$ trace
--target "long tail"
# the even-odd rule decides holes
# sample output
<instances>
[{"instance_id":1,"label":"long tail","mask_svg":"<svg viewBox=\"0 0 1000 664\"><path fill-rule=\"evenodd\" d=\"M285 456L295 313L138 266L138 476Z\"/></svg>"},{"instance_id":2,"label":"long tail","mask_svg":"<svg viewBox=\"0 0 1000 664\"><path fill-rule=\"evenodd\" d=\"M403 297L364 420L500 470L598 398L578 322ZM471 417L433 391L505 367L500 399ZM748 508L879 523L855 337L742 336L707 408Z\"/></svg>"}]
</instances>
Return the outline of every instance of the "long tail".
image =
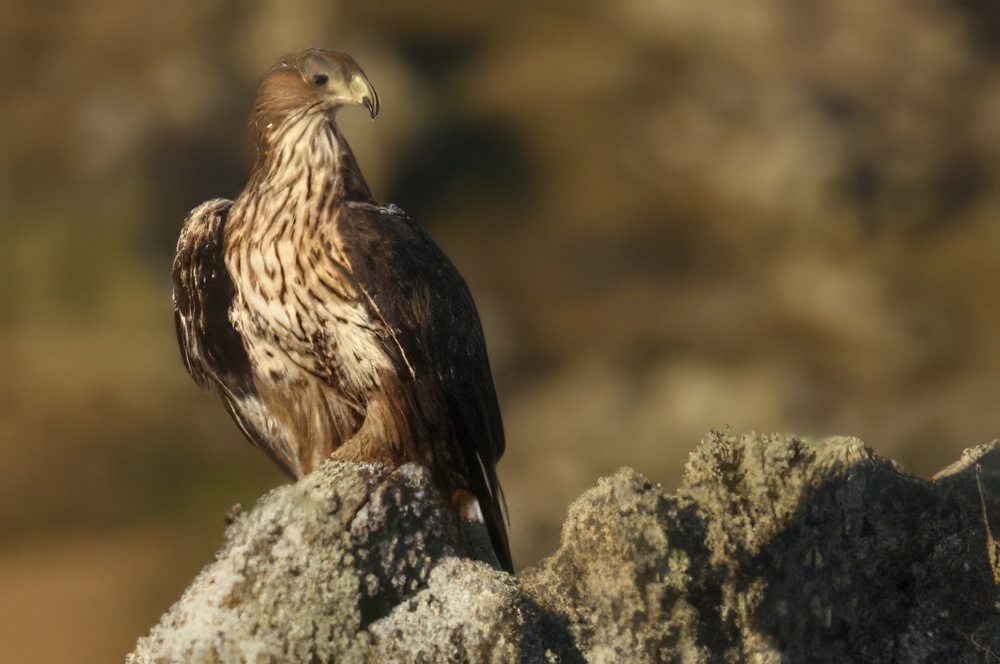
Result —
<instances>
[{"instance_id":1,"label":"long tail","mask_svg":"<svg viewBox=\"0 0 1000 664\"><path fill-rule=\"evenodd\" d=\"M476 456L479 463L479 473L472 473L473 490L480 504L483 516L494 552L502 568L509 573L514 572L507 531L508 517L505 498L494 467L490 464L484 464L478 452Z\"/></svg>"}]
</instances>

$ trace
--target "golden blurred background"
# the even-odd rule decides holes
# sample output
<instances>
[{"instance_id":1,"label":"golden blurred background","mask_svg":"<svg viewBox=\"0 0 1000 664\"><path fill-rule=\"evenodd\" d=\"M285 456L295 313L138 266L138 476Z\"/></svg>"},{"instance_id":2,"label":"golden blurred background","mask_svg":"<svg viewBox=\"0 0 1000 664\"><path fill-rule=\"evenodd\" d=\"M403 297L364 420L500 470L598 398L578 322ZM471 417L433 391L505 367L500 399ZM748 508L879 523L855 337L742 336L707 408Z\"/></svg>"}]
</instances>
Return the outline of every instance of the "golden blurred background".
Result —
<instances>
[{"instance_id":1,"label":"golden blurred background","mask_svg":"<svg viewBox=\"0 0 1000 664\"><path fill-rule=\"evenodd\" d=\"M378 197L407 209L431 231L466 276L481 308L509 439L500 471L511 507L514 560L524 567L554 550L567 505L601 475L627 464L672 488L700 437L712 428L854 435L924 476L1000 433L1000 55L1000 6L993 0L592 0L531 2L233 1L12 0L0 7L0 442L0 662L119 662L210 558L221 541L224 515L235 502L248 505L285 478L243 440L218 404L188 380L175 349L169 263L185 212L207 198L238 195L252 159L244 127L258 78L282 53L316 45L354 54L380 92L383 112L373 124L361 109L345 109L341 122Z\"/></svg>"}]
</instances>

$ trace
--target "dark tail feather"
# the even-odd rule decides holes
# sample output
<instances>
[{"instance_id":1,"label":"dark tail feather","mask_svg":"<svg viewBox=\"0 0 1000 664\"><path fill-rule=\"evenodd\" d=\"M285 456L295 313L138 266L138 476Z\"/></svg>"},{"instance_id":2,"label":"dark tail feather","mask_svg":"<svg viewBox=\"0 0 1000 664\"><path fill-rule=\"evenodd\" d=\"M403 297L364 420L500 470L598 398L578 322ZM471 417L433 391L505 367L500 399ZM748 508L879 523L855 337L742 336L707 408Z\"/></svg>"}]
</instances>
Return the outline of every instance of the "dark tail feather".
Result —
<instances>
[{"instance_id":1,"label":"dark tail feather","mask_svg":"<svg viewBox=\"0 0 1000 664\"><path fill-rule=\"evenodd\" d=\"M475 458L479 468L469 468L472 484L472 489L479 503L495 555L502 568L509 573L514 572L506 526L508 522L507 510L505 498L494 467L490 465L485 464L479 454L475 452Z\"/></svg>"},{"instance_id":2,"label":"dark tail feather","mask_svg":"<svg viewBox=\"0 0 1000 664\"><path fill-rule=\"evenodd\" d=\"M494 397L492 409L484 407L484 414L474 411L470 414L465 403L461 401L453 401L452 411L462 416L453 418L460 457L465 469L462 485L467 483L467 489L473 493L479 505L495 555L502 569L510 573L514 572L507 531L508 518L505 498L496 473L495 465L503 451L503 433L498 409ZM468 421L476 421L477 417L485 424L476 431L469 430Z\"/></svg>"},{"instance_id":3,"label":"dark tail feather","mask_svg":"<svg viewBox=\"0 0 1000 664\"><path fill-rule=\"evenodd\" d=\"M508 521L506 504L502 489L496 476L495 470L489 468L488 481L492 490L489 495L480 497L481 507L485 507L483 515L493 549L502 569L513 575L514 571L507 532ZM483 499L487 499L486 505L482 505Z\"/></svg>"}]
</instances>

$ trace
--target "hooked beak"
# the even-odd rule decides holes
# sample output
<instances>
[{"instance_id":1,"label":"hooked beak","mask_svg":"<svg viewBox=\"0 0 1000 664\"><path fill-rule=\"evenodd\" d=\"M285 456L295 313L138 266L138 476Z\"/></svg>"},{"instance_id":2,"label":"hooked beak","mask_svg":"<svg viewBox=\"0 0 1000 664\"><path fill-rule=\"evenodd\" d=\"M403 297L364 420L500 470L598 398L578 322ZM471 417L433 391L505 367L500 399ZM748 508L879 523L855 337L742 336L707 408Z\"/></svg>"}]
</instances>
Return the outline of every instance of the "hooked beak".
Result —
<instances>
[{"instance_id":1,"label":"hooked beak","mask_svg":"<svg viewBox=\"0 0 1000 664\"><path fill-rule=\"evenodd\" d=\"M373 90L371 95L367 95L362 99L363 103L368 109L373 120L376 117L379 111L379 100L377 95Z\"/></svg>"},{"instance_id":2,"label":"hooked beak","mask_svg":"<svg viewBox=\"0 0 1000 664\"><path fill-rule=\"evenodd\" d=\"M365 75L361 73L357 73L352 76L350 86L351 93L355 102L363 105L369 110L372 120L376 117L379 111L379 99L377 93L372 85Z\"/></svg>"}]
</instances>

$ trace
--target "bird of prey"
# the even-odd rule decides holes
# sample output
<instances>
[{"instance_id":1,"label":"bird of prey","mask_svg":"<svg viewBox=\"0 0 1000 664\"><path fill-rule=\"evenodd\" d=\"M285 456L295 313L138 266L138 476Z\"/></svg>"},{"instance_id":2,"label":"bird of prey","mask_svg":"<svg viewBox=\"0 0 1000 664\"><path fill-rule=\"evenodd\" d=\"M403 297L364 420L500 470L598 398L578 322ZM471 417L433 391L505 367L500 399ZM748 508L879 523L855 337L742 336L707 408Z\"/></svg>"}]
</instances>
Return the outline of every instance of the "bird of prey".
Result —
<instances>
[{"instance_id":1,"label":"bird of prey","mask_svg":"<svg viewBox=\"0 0 1000 664\"><path fill-rule=\"evenodd\" d=\"M394 464L417 462L429 468L437 484L465 514L481 513L500 566L513 571L505 524L506 510L495 467L504 449L504 434L479 317L468 287L451 262L425 231L398 208L377 203L336 123L336 112L345 104L363 104L374 118L380 109L377 93L365 74L352 58L338 51L313 49L283 57L262 79L250 117L250 130L258 152L246 189L234 200L213 199L192 210L182 228L173 269L175 319L183 363L197 384L216 393L245 436L296 479L306 474L328 458Z\"/></svg>"}]
</instances>

